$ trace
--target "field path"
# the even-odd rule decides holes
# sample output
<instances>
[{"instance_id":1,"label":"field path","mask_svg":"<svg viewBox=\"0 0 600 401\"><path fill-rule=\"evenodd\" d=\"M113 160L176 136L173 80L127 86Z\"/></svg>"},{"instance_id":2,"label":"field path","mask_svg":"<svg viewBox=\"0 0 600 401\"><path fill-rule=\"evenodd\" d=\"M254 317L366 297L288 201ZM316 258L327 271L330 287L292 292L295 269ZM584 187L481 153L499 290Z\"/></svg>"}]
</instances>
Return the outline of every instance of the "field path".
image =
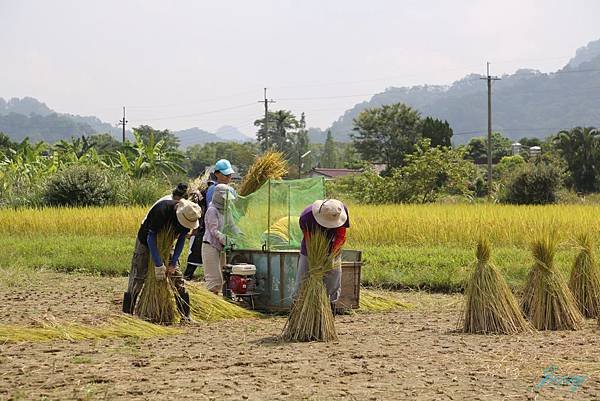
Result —
<instances>
[{"instance_id":1,"label":"field path","mask_svg":"<svg viewBox=\"0 0 600 401\"><path fill-rule=\"evenodd\" d=\"M401 400L405 399L424 400L595 400L600 392L600 361L597 356L600 349L600 337L594 322L590 321L584 330L577 332L540 333L524 336L479 336L454 333L462 297L458 295L433 295L422 293L402 293L401 297L415 307L391 313L346 315L335 318L340 341L331 344L315 343L291 344L278 342L277 338L285 322L284 318L256 319L202 323L185 328L185 333L175 336L142 340L120 339L75 342L61 341L41 343L0 344L0 400ZM22 299L32 289L0 287L0 315L3 323L29 324L43 313L50 313L59 320L90 322L119 310L117 302L126 280L54 274L32 283L36 301ZM587 381L573 393L570 385L547 384L537 392L532 389L541 380L544 369L551 365L557 366L556 376L587 375Z\"/></svg>"}]
</instances>

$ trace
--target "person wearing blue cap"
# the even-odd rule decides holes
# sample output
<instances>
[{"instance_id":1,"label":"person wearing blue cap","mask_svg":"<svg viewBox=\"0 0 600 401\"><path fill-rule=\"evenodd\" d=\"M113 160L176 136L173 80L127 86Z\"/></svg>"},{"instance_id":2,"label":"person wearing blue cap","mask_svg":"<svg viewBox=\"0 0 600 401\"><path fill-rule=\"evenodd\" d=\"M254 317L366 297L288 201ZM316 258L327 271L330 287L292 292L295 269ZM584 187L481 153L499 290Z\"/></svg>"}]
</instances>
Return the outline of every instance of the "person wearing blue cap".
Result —
<instances>
[{"instance_id":1,"label":"person wearing blue cap","mask_svg":"<svg viewBox=\"0 0 600 401\"><path fill-rule=\"evenodd\" d=\"M227 185L230 183L232 175L234 171L229 161L225 159L221 159L216 162L214 169L214 174L216 178L217 182L209 187L206 192L206 201L207 205L210 205L216 185L221 184L225 184Z\"/></svg>"}]
</instances>

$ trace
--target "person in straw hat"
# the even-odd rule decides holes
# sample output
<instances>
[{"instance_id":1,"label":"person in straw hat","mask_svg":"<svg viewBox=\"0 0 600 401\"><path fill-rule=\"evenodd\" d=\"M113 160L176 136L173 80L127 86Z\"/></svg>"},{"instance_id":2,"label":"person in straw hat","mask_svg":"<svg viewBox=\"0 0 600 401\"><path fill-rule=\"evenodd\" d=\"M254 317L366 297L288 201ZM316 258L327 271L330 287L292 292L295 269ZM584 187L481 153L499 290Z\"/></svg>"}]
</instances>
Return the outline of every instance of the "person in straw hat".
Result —
<instances>
[{"instance_id":1,"label":"person in straw hat","mask_svg":"<svg viewBox=\"0 0 600 401\"><path fill-rule=\"evenodd\" d=\"M301 248L295 284L294 299L298 293L301 282L308 275L308 264L306 240L310 233L320 229L330 241L330 252L335 253L339 252L339 256L334 260L334 268L324 276L324 283L327 290L332 308L335 312L335 306L341 294L341 280L342 276L341 263L341 250L346 240L346 231L350 226L348 211L347 207L340 201L335 199L328 199L324 200L318 200L304 209L299 218L299 224L304 236L301 243Z\"/></svg>"},{"instance_id":2,"label":"person in straw hat","mask_svg":"<svg viewBox=\"0 0 600 401\"><path fill-rule=\"evenodd\" d=\"M178 201L172 200L164 200L157 203L151 208L139 229L137 237L129 275L128 290L124 295L123 308L124 313L133 314L137 298L142 289L148 270L149 258L151 257L155 268L151 274L155 274L157 280L164 280L168 277L174 284L179 294L177 305L178 309L182 316L189 319L190 306L189 301L189 295L185 290L183 277L178 267L178 261L183 249L187 234L192 230L198 228L201 215L200 205L184 199ZM157 245L157 234L164 229L172 229L177 235L176 243L168 268L160 256Z\"/></svg>"}]
</instances>

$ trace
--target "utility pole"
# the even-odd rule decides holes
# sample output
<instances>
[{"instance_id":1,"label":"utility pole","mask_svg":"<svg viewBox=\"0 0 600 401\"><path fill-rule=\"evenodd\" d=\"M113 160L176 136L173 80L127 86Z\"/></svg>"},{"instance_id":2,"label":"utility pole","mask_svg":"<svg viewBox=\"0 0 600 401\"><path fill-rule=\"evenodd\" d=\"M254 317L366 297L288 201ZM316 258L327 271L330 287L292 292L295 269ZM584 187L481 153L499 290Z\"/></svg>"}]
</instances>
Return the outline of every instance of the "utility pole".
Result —
<instances>
[{"instance_id":1,"label":"utility pole","mask_svg":"<svg viewBox=\"0 0 600 401\"><path fill-rule=\"evenodd\" d=\"M272 100L267 100L267 88L264 88L264 100L260 100L259 103L263 103L264 102L265 115L264 122L265 131L266 147L267 151L269 150L270 146L269 136L268 125L268 104L271 103L275 103L275 101L271 99Z\"/></svg>"},{"instance_id":2,"label":"utility pole","mask_svg":"<svg viewBox=\"0 0 600 401\"><path fill-rule=\"evenodd\" d=\"M487 170L488 197L490 200L492 193L492 116L491 95L492 81L496 80L500 80L500 78L490 76L489 69L491 63L487 62L487 76L484 78L480 78L487 80L487 95L488 117L488 128L487 159L488 163Z\"/></svg>"},{"instance_id":3,"label":"utility pole","mask_svg":"<svg viewBox=\"0 0 600 401\"><path fill-rule=\"evenodd\" d=\"M128 122L126 119L125 110L125 106L123 106L123 116L122 120L119 120L119 124L117 124L122 126L122 137L123 145L125 142L126 129L126 125Z\"/></svg>"}]
</instances>

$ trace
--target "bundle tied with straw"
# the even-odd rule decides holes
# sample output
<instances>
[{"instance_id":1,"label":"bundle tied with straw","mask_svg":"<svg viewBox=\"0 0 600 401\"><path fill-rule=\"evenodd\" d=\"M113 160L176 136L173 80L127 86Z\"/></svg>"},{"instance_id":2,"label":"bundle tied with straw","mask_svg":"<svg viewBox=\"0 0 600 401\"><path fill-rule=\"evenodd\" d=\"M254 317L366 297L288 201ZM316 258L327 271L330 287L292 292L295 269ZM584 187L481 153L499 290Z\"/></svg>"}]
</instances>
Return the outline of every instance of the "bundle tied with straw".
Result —
<instances>
[{"instance_id":1,"label":"bundle tied with straw","mask_svg":"<svg viewBox=\"0 0 600 401\"><path fill-rule=\"evenodd\" d=\"M308 260L308 274L302 282L298 293L283 331L282 338L286 341L333 341L337 339L334 323L334 318L329 301L329 297L323 282L324 274L333 269L333 263L336 255L329 253L330 242L322 231L315 231L309 235L306 241Z\"/></svg>"},{"instance_id":2,"label":"bundle tied with straw","mask_svg":"<svg viewBox=\"0 0 600 401\"><path fill-rule=\"evenodd\" d=\"M554 267L554 258L556 250L556 237L552 234L547 234L533 242L532 249L534 264L528 276L521 305L523 312L537 330L576 330L582 327L584 320L578 309L574 298L567 285L566 281Z\"/></svg>"},{"instance_id":3,"label":"bundle tied with straw","mask_svg":"<svg viewBox=\"0 0 600 401\"><path fill-rule=\"evenodd\" d=\"M270 179L282 179L288 172L288 166L283 153L279 152L269 151L257 157L242 180L238 192L242 196L246 196L254 192Z\"/></svg>"},{"instance_id":4,"label":"bundle tied with straw","mask_svg":"<svg viewBox=\"0 0 600 401\"><path fill-rule=\"evenodd\" d=\"M157 282L154 272L154 263L150 256L148 263L148 269L142 290L137 303L135 313L141 318L150 322L158 324L172 324L176 322L176 314L175 291L171 282L168 278ZM168 262L174 240L176 235L173 229L163 229L157 235L157 245L161 259Z\"/></svg>"},{"instance_id":5,"label":"bundle tied with straw","mask_svg":"<svg viewBox=\"0 0 600 401\"><path fill-rule=\"evenodd\" d=\"M574 263L569 282L569 286L575 298L578 308L585 318L593 318L600 317L600 271L596 263L593 253L593 242L590 234L585 233L578 236L576 240L579 251Z\"/></svg>"},{"instance_id":6,"label":"bundle tied with straw","mask_svg":"<svg viewBox=\"0 0 600 401\"><path fill-rule=\"evenodd\" d=\"M524 318L517 302L506 282L497 269L490 261L490 244L487 239L483 238L477 243L475 268L466 287L465 295L466 299L465 309L462 321L462 331L466 333L489 334L513 334L531 331L531 326Z\"/></svg>"}]
</instances>

